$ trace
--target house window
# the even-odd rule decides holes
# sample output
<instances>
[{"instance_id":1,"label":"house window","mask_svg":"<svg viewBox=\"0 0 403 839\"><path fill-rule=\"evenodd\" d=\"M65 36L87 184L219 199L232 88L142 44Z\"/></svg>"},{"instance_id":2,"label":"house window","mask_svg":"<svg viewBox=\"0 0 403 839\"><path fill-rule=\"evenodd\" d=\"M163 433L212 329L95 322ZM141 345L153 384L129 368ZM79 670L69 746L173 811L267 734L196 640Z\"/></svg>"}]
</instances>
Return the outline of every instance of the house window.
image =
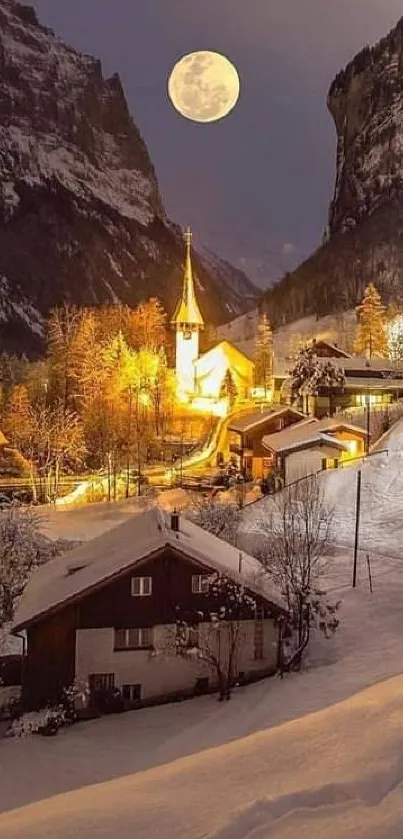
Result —
<instances>
[{"instance_id":1,"label":"house window","mask_svg":"<svg viewBox=\"0 0 403 839\"><path fill-rule=\"evenodd\" d=\"M104 690L113 690L115 681L115 676L113 673L105 674L89 674L89 687L91 693L95 691Z\"/></svg>"},{"instance_id":2,"label":"house window","mask_svg":"<svg viewBox=\"0 0 403 839\"><path fill-rule=\"evenodd\" d=\"M208 594L209 590L209 585L210 579L209 575L192 575L192 593L197 594Z\"/></svg>"},{"instance_id":3,"label":"house window","mask_svg":"<svg viewBox=\"0 0 403 839\"><path fill-rule=\"evenodd\" d=\"M131 578L131 592L132 596L136 597L140 597L151 596L152 592L152 577L150 576L144 577L140 576L136 576Z\"/></svg>"},{"instance_id":4,"label":"house window","mask_svg":"<svg viewBox=\"0 0 403 839\"><path fill-rule=\"evenodd\" d=\"M141 688L142 688L141 684L129 684L127 685L123 685L122 690L122 695L124 700L129 702L133 702L141 700Z\"/></svg>"},{"instance_id":5,"label":"house window","mask_svg":"<svg viewBox=\"0 0 403 839\"><path fill-rule=\"evenodd\" d=\"M130 629L115 629L114 638L114 649L117 651L122 650L148 648L153 646L153 634L151 628L132 628Z\"/></svg>"},{"instance_id":6,"label":"house window","mask_svg":"<svg viewBox=\"0 0 403 839\"><path fill-rule=\"evenodd\" d=\"M263 621L256 621L254 625L254 660L262 660L264 657L263 640L264 642L263 625Z\"/></svg>"}]
</instances>

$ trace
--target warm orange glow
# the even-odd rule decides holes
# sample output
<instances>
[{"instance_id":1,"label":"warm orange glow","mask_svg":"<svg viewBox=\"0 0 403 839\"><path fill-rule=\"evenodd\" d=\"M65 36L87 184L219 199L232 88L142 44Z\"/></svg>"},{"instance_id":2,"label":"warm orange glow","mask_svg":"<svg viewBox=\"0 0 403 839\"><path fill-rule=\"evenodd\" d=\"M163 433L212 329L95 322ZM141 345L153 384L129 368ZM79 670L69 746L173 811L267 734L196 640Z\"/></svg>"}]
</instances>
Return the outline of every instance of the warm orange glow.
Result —
<instances>
[{"instance_id":1,"label":"warm orange glow","mask_svg":"<svg viewBox=\"0 0 403 839\"><path fill-rule=\"evenodd\" d=\"M348 451L350 455L354 455L357 454L358 448L358 444L357 440L348 440L346 441L345 441Z\"/></svg>"}]
</instances>

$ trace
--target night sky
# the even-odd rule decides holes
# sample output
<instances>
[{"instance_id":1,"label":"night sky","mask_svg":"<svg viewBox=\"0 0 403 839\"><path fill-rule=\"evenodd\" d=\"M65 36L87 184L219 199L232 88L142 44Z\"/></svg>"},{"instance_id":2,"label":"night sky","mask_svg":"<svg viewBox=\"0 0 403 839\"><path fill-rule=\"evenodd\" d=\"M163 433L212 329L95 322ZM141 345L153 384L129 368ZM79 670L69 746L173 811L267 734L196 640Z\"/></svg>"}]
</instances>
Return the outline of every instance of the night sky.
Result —
<instances>
[{"instance_id":1,"label":"night sky","mask_svg":"<svg viewBox=\"0 0 403 839\"><path fill-rule=\"evenodd\" d=\"M42 22L53 27L63 39L77 48L101 58L105 75L120 72L132 114L147 144L156 169L167 210L178 223L191 224L198 239L247 270L250 276L264 285L309 254L320 241L326 223L327 211L333 188L335 157L335 132L326 108L326 94L332 78L360 48L381 38L403 14L402 0L35 0L36 7ZM166 96L166 78L177 58L196 49L210 49L225 53L238 67L243 89L237 108L224 122L202 125L188 122L175 113Z\"/></svg>"}]
</instances>

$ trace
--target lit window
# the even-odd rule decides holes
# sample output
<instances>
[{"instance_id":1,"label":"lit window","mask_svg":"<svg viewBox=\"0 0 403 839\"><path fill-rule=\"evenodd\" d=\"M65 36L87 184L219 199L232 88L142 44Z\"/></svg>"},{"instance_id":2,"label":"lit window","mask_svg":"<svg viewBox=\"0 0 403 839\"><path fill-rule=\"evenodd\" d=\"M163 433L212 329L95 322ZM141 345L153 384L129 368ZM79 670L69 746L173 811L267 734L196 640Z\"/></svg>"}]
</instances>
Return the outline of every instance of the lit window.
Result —
<instances>
[{"instance_id":1,"label":"lit window","mask_svg":"<svg viewBox=\"0 0 403 839\"><path fill-rule=\"evenodd\" d=\"M210 579L209 575L192 575L192 593L199 594L207 594L209 591L209 583Z\"/></svg>"},{"instance_id":2,"label":"lit window","mask_svg":"<svg viewBox=\"0 0 403 839\"><path fill-rule=\"evenodd\" d=\"M152 629L148 628L135 628L133 629L115 629L114 646L114 650L120 650L148 648L152 646L153 639L152 634Z\"/></svg>"},{"instance_id":3,"label":"lit window","mask_svg":"<svg viewBox=\"0 0 403 839\"><path fill-rule=\"evenodd\" d=\"M132 596L139 597L151 596L152 592L152 577L149 576L145 577L138 576L132 577L131 584L131 592Z\"/></svg>"}]
</instances>

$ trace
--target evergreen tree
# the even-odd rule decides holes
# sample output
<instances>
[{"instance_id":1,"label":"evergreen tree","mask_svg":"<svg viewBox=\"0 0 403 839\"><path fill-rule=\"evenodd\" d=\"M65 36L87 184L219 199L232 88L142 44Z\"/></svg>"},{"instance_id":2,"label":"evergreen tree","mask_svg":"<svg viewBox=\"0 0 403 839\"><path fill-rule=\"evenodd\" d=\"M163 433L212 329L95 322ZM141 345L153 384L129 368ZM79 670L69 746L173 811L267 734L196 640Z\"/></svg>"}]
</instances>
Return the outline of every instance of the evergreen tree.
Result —
<instances>
[{"instance_id":1,"label":"evergreen tree","mask_svg":"<svg viewBox=\"0 0 403 839\"><path fill-rule=\"evenodd\" d=\"M225 375L221 387L220 398L228 398L229 406L231 409L236 401L237 395L237 389L232 375L230 370L228 369Z\"/></svg>"},{"instance_id":2,"label":"evergreen tree","mask_svg":"<svg viewBox=\"0 0 403 839\"><path fill-rule=\"evenodd\" d=\"M362 303L356 309L358 322L354 347L355 353L369 358L376 357L385 357L388 353L388 351L386 308L382 303L381 297L374 284L370 283L365 289Z\"/></svg>"},{"instance_id":3,"label":"evergreen tree","mask_svg":"<svg viewBox=\"0 0 403 839\"><path fill-rule=\"evenodd\" d=\"M257 334L255 350L255 384L264 388L266 392L271 389L273 372L273 336L271 326L267 314L265 312L260 316L257 330Z\"/></svg>"},{"instance_id":4,"label":"evergreen tree","mask_svg":"<svg viewBox=\"0 0 403 839\"><path fill-rule=\"evenodd\" d=\"M293 369L290 371L291 381L291 389L292 399L294 403L301 403L304 394L314 396L318 395L322 389L329 395L330 413L333 413L332 402L332 398L334 390L343 388L345 383L345 377L344 370L336 366L333 360L329 358L319 358L316 354L314 345L300 350Z\"/></svg>"}]
</instances>

